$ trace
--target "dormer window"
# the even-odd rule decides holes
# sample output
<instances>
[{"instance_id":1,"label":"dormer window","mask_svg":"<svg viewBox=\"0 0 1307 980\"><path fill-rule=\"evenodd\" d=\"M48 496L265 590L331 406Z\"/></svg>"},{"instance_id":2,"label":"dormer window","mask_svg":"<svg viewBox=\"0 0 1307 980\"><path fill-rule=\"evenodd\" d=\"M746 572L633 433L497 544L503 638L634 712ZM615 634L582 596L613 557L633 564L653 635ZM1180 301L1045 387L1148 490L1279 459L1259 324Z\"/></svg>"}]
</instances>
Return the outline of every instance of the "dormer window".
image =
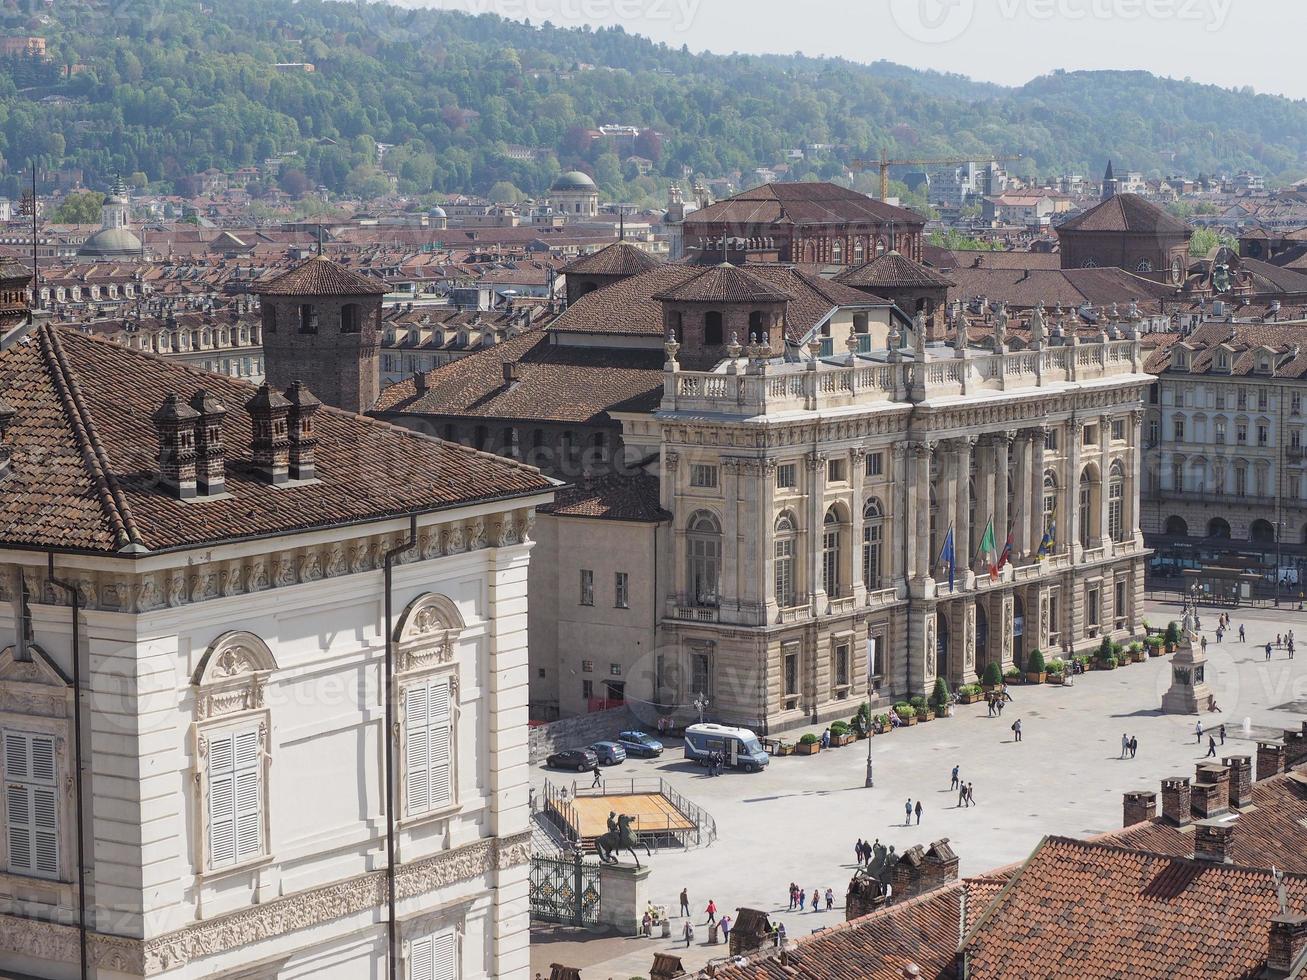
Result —
<instances>
[{"instance_id":1,"label":"dormer window","mask_svg":"<svg viewBox=\"0 0 1307 980\"><path fill-rule=\"evenodd\" d=\"M1217 364L1219 369L1223 371L1229 371L1229 356L1223 351L1217 355Z\"/></svg>"}]
</instances>

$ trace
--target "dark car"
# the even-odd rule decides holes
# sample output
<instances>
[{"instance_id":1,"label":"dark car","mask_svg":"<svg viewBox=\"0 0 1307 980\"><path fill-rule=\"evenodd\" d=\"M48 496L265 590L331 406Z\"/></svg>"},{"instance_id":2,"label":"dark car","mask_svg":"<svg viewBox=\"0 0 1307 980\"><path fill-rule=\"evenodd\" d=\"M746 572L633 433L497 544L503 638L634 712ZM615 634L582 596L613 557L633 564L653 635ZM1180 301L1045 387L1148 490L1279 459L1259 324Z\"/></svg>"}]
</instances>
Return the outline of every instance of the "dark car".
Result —
<instances>
[{"instance_id":1,"label":"dark car","mask_svg":"<svg viewBox=\"0 0 1307 980\"><path fill-rule=\"evenodd\" d=\"M579 749L570 749L557 752L547 757L546 764L550 768L571 769L580 772L593 769L599 762L596 753L587 747Z\"/></svg>"},{"instance_id":2,"label":"dark car","mask_svg":"<svg viewBox=\"0 0 1307 980\"><path fill-rule=\"evenodd\" d=\"M661 741L646 733L639 731L626 731L619 734L617 741L629 756L656 757L661 755L664 747Z\"/></svg>"},{"instance_id":3,"label":"dark car","mask_svg":"<svg viewBox=\"0 0 1307 980\"><path fill-rule=\"evenodd\" d=\"M590 750L596 754L601 765L616 765L625 761L627 757L625 749L617 741L601 741L590 745Z\"/></svg>"}]
</instances>

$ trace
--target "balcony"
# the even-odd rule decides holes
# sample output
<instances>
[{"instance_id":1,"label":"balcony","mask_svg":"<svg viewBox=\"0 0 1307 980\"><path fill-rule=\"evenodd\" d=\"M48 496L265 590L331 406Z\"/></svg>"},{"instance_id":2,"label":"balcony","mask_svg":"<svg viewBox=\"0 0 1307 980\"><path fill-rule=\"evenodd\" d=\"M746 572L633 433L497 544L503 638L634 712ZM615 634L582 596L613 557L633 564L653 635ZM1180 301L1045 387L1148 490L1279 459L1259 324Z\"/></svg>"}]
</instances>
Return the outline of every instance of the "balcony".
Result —
<instances>
[{"instance_id":1,"label":"balcony","mask_svg":"<svg viewBox=\"0 0 1307 980\"><path fill-rule=\"evenodd\" d=\"M720 619L720 609L716 607L685 605L677 602L674 598L670 598L668 605L668 616L673 619L690 622L709 623L718 623Z\"/></svg>"}]
</instances>

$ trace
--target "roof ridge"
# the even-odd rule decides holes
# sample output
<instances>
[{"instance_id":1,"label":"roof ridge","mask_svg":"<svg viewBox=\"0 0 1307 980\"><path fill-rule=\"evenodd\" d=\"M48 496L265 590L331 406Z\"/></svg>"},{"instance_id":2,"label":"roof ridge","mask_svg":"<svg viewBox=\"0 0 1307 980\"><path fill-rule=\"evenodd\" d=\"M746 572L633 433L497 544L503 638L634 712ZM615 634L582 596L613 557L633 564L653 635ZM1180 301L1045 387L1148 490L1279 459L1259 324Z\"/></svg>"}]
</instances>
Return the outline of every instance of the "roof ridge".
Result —
<instances>
[{"instance_id":1,"label":"roof ridge","mask_svg":"<svg viewBox=\"0 0 1307 980\"><path fill-rule=\"evenodd\" d=\"M92 417L85 404L77 378L67 360L53 324L45 324L38 330L42 352L68 422L72 428L82 454L85 467L94 484L101 509L113 529L117 547L121 549L131 545L142 546L142 539L130 509L114 477Z\"/></svg>"}]
</instances>

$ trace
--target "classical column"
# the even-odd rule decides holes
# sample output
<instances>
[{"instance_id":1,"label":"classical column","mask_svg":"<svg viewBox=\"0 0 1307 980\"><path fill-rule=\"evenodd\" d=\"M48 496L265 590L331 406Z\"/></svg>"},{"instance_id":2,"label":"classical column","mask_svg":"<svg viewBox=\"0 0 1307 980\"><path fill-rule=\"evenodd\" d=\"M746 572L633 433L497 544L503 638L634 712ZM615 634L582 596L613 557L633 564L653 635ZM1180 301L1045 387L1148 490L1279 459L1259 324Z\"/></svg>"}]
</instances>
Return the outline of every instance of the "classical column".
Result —
<instances>
[{"instance_id":1,"label":"classical column","mask_svg":"<svg viewBox=\"0 0 1307 980\"><path fill-rule=\"evenodd\" d=\"M909 490L913 509L913 532L916 538L914 576L920 580L931 579L931 565L935 557L930 554L930 479L933 444L919 441L912 446L913 457L912 478Z\"/></svg>"},{"instance_id":2,"label":"classical column","mask_svg":"<svg viewBox=\"0 0 1307 980\"><path fill-rule=\"evenodd\" d=\"M941 458L940 471L943 477L944 498L938 502L939 510L936 521L937 534L934 548L935 554L930 557L936 572L942 581L946 581L947 571L940 565L938 560L950 529L954 534L954 567L955 587L958 574L958 558L966 553L964 544L959 536L956 515L959 500L961 495L960 478L957 462L957 440L949 440L940 444Z\"/></svg>"},{"instance_id":3,"label":"classical column","mask_svg":"<svg viewBox=\"0 0 1307 980\"><path fill-rule=\"evenodd\" d=\"M748 502L741 500L740 459L732 457L721 457L722 486L724 497L722 538L723 552L721 559L721 609L724 614L728 607L738 611L745 602L746 581L741 575L744 557L740 532L739 513L741 506L748 506Z\"/></svg>"},{"instance_id":4,"label":"classical column","mask_svg":"<svg viewBox=\"0 0 1307 980\"><path fill-rule=\"evenodd\" d=\"M775 475L777 464L773 458L763 460L746 461L742 468L751 482L757 483L761 505L746 524L753 526L757 542L762 542L760 552L755 551L762 578L759 587L759 601L763 609L763 622L773 622L779 605L774 590L774 528L773 513L775 506Z\"/></svg>"},{"instance_id":5,"label":"classical column","mask_svg":"<svg viewBox=\"0 0 1307 980\"><path fill-rule=\"evenodd\" d=\"M1032 463L1031 468L1030 512L1031 520L1031 553L1037 553L1047 529L1045 525L1043 513L1044 481L1048 426L1038 426L1030 431Z\"/></svg>"},{"instance_id":6,"label":"classical column","mask_svg":"<svg viewBox=\"0 0 1307 980\"><path fill-rule=\"evenodd\" d=\"M912 577L915 568L914 535L910 533L912 515L909 503L911 494L908 488L908 476L910 464L910 456L907 443L901 441L894 443L891 451L892 479L891 492L887 495L888 505L890 509L889 526L892 530L892 546L885 558L888 567L882 570L882 578L893 583L901 578L905 581Z\"/></svg>"},{"instance_id":7,"label":"classical column","mask_svg":"<svg viewBox=\"0 0 1307 980\"><path fill-rule=\"evenodd\" d=\"M994 516L994 490L998 472L993 467L993 434L987 434L978 439L977 446L980 454L976 472L976 526L973 531L978 547L986 525ZM973 551L968 557L968 566L974 570L978 567L977 560L986 561L986 557ZM995 520L995 542L998 549L1002 548L1002 535Z\"/></svg>"},{"instance_id":8,"label":"classical column","mask_svg":"<svg viewBox=\"0 0 1307 980\"><path fill-rule=\"evenodd\" d=\"M1108 523L1108 509L1109 499L1108 488L1110 476L1111 455L1110 451L1112 418L1108 416L1102 416L1099 423L1099 444L1098 449L1100 478L1099 483L1099 512L1098 521L1099 533L1097 546L1108 550L1110 538ZM1100 595L1100 603L1105 602Z\"/></svg>"},{"instance_id":9,"label":"classical column","mask_svg":"<svg viewBox=\"0 0 1307 980\"><path fill-rule=\"evenodd\" d=\"M1015 433L1011 430L995 434L993 442L994 457L993 462L993 475L994 493L993 500L996 540L996 545L1001 556L1007 537L1011 527L1012 517L1009 513L1008 483L1010 475L1010 456Z\"/></svg>"},{"instance_id":10,"label":"classical column","mask_svg":"<svg viewBox=\"0 0 1307 980\"><path fill-rule=\"evenodd\" d=\"M970 511L971 507L970 478L972 452L977 440L973 437L964 437L955 441L954 465L957 476L955 499L955 538L959 573L972 567L973 550L971 542ZM977 513L977 519L983 521L984 517Z\"/></svg>"},{"instance_id":11,"label":"classical column","mask_svg":"<svg viewBox=\"0 0 1307 980\"><path fill-rule=\"evenodd\" d=\"M826 476L826 453L810 452L804 456L808 489L808 510L807 521L809 532L808 537L807 560L808 587L812 615L816 616L824 613L826 596L822 579L822 567L821 556L823 539L824 499Z\"/></svg>"},{"instance_id":12,"label":"classical column","mask_svg":"<svg viewBox=\"0 0 1307 980\"><path fill-rule=\"evenodd\" d=\"M862 556L864 521L863 512L866 496L865 492L867 451L865 447L857 447L852 451L851 460L852 472L849 477L853 490L851 521L850 548L852 560L851 591L857 605L862 606L865 602L866 584L863 579L863 567Z\"/></svg>"},{"instance_id":13,"label":"classical column","mask_svg":"<svg viewBox=\"0 0 1307 980\"><path fill-rule=\"evenodd\" d=\"M1144 414L1142 410L1136 409L1129 414L1130 436L1130 447L1127 457L1125 495L1126 517L1125 527L1136 549L1143 548L1143 539L1140 520L1143 466L1142 457L1142 429ZM1213 473L1220 472L1218 479L1223 480L1224 474L1218 461Z\"/></svg>"},{"instance_id":14,"label":"classical column","mask_svg":"<svg viewBox=\"0 0 1307 980\"><path fill-rule=\"evenodd\" d=\"M1032 526L1030 503L1032 499L1031 486L1031 438L1028 430L1018 432L1015 445L1016 455L1016 468L1014 503L1018 512L1012 516L1015 532L1014 552L1018 553L1027 558L1032 555L1038 542L1032 546L1030 539L1030 530Z\"/></svg>"},{"instance_id":15,"label":"classical column","mask_svg":"<svg viewBox=\"0 0 1307 980\"><path fill-rule=\"evenodd\" d=\"M1078 418L1072 420L1068 427L1068 471L1065 476L1066 491L1065 496L1066 503L1068 536L1073 561L1078 561L1082 553L1078 499L1079 495L1079 478L1081 467L1081 449L1083 436L1084 422Z\"/></svg>"},{"instance_id":16,"label":"classical column","mask_svg":"<svg viewBox=\"0 0 1307 980\"><path fill-rule=\"evenodd\" d=\"M669 598L679 604L684 596L688 596L691 586L687 577L687 546L685 526L683 521L676 519L673 523L673 542L674 566L668 580L672 587ZM665 449L663 453L664 478L661 482L660 493L663 509L670 513L676 514L677 483L679 476L679 455L675 450Z\"/></svg>"}]
</instances>

